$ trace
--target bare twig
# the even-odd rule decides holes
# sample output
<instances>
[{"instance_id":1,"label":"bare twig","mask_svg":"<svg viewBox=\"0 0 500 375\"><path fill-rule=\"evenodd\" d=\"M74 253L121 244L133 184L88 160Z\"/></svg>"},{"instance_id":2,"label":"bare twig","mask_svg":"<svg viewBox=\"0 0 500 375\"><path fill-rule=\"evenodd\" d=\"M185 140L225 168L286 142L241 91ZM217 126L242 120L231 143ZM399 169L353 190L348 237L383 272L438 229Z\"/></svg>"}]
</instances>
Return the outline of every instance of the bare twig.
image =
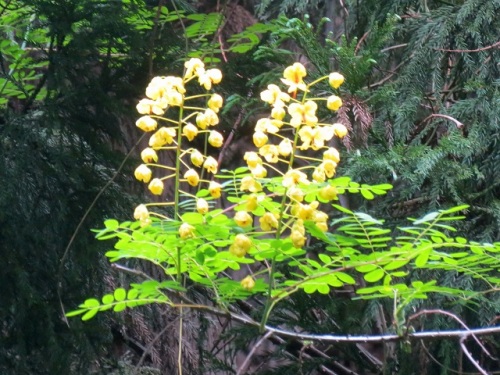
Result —
<instances>
[{"instance_id":1,"label":"bare twig","mask_svg":"<svg viewBox=\"0 0 500 375\"><path fill-rule=\"evenodd\" d=\"M485 375L489 375L480 365L474 358L470 352L468 350L464 343L467 338L467 336L465 336L460 339L460 346L463 352L468 358L472 364L476 367L481 374Z\"/></svg>"},{"instance_id":2,"label":"bare twig","mask_svg":"<svg viewBox=\"0 0 500 375\"><path fill-rule=\"evenodd\" d=\"M423 310L409 317L408 322L417 318L418 317L423 315L434 314L446 315L446 316L450 317L459 323L467 332L470 331L469 327L457 316L454 314L443 310L437 309L433 309L435 310ZM481 348L490 358L495 359L488 351L484 346L477 338L475 335L469 335L474 338L476 342Z\"/></svg>"},{"instance_id":3,"label":"bare twig","mask_svg":"<svg viewBox=\"0 0 500 375\"><path fill-rule=\"evenodd\" d=\"M266 340L274 333L270 332L267 332L267 333L263 335L259 341L254 345L242 364L239 368L236 374L236 375L240 375L243 374L255 352L260 346Z\"/></svg>"},{"instance_id":4,"label":"bare twig","mask_svg":"<svg viewBox=\"0 0 500 375\"><path fill-rule=\"evenodd\" d=\"M459 53L472 53L479 52L495 48L500 48L500 41L488 46L476 49L461 50L445 49L438 48L434 48L435 50L448 52Z\"/></svg>"},{"instance_id":5,"label":"bare twig","mask_svg":"<svg viewBox=\"0 0 500 375\"><path fill-rule=\"evenodd\" d=\"M435 117L444 118L451 121L455 123L458 129L462 129L464 125L464 124L452 117L447 115L441 114L431 114L423 120L420 122L423 123Z\"/></svg>"}]
</instances>

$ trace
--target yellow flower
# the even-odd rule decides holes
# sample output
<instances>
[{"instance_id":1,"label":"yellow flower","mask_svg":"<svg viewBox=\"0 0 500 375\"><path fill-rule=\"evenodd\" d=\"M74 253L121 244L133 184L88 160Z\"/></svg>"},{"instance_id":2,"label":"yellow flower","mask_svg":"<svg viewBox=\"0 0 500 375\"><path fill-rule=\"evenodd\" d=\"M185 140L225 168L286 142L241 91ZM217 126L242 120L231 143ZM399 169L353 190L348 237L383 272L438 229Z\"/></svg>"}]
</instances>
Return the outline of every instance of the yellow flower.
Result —
<instances>
[{"instance_id":1,"label":"yellow flower","mask_svg":"<svg viewBox=\"0 0 500 375\"><path fill-rule=\"evenodd\" d=\"M255 287L255 283L254 279L250 276L246 276L245 278L240 281L240 285L241 285L243 289L247 290L251 290Z\"/></svg>"},{"instance_id":2,"label":"yellow flower","mask_svg":"<svg viewBox=\"0 0 500 375\"><path fill-rule=\"evenodd\" d=\"M156 162L158 161L158 156L155 150L151 148L147 147L141 153L141 159L142 159L144 163L152 163L153 161Z\"/></svg>"},{"instance_id":3,"label":"yellow flower","mask_svg":"<svg viewBox=\"0 0 500 375\"><path fill-rule=\"evenodd\" d=\"M166 108L167 108L168 104L166 102L159 100L161 101L156 101L148 99L143 99L141 100L140 100L136 107L138 113L143 114L149 115L150 114L160 115L164 114Z\"/></svg>"},{"instance_id":4,"label":"yellow flower","mask_svg":"<svg viewBox=\"0 0 500 375\"><path fill-rule=\"evenodd\" d=\"M325 171L322 166L319 166L315 168L312 175L312 179L316 182L321 183L325 181L326 179Z\"/></svg>"},{"instance_id":5,"label":"yellow flower","mask_svg":"<svg viewBox=\"0 0 500 375\"><path fill-rule=\"evenodd\" d=\"M329 74L329 83L332 88L337 89L343 84L344 80L344 76L341 74L336 72Z\"/></svg>"},{"instance_id":6,"label":"yellow flower","mask_svg":"<svg viewBox=\"0 0 500 375\"><path fill-rule=\"evenodd\" d=\"M291 117L290 124L293 127L297 127L304 123L310 126L314 126L318 123L318 119L316 115L317 105L314 101L308 100L303 104L297 103L293 103L288 107L288 111Z\"/></svg>"},{"instance_id":7,"label":"yellow flower","mask_svg":"<svg viewBox=\"0 0 500 375\"><path fill-rule=\"evenodd\" d=\"M334 186L328 185L327 185L320 190L318 194L319 197L324 200L327 201L333 200L337 198L338 191L337 190Z\"/></svg>"},{"instance_id":8,"label":"yellow flower","mask_svg":"<svg viewBox=\"0 0 500 375\"><path fill-rule=\"evenodd\" d=\"M209 187L208 189L211 196L211 197L215 199L220 198L221 194L221 189L222 187L218 182L214 181L210 181Z\"/></svg>"},{"instance_id":9,"label":"yellow flower","mask_svg":"<svg viewBox=\"0 0 500 375\"><path fill-rule=\"evenodd\" d=\"M185 239L194 237L195 236L194 232L195 228L191 225L187 223L182 223L179 228L179 235L181 239Z\"/></svg>"},{"instance_id":10,"label":"yellow flower","mask_svg":"<svg viewBox=\"0 0 500 375\"><path fill-rule=\"evenodd\" d=\"M304 192L299 188L295 186L291 186L287 191L287 196L292 200L298 202L302 202L304 198Z\"/></svg>"},{"instance_id":11,"label":"yellow flower","mask_svg":"<svg viewBox=\"0 0 500 375\"><path fill-rule=\"evenodd\" d=\"M211 146L218 148L222 146L224 140L222 134L219 133L219 132L212 130L214 131L210 131L210 136L209 134L208 141Z\"/></svg>"},{"instance_id":12,"label":"yellow flower","mask_svg":"<svg viewBox=\"0 0 500 375\"><path fill-rule=\"evenodd\" d=\"M305 241L306 239L304 235L296 231L292 231L290 235L290 238L294 247L299 249L303 247L305 245Z\"/></svg>"},{"instance_id":13,"label":"yellow flower","mask_svg":"<svg viewBox=\"0 0 500 375\"><path fill-rule=\"evenodd\" d=\"M282 107L290 100L290 96L287 93L281 92L280 88L276 85L272 84L268 85L268 89L261 92L260 96L262 101L266 102L275 107Z\"/></svg>"},{"instance_id":14,"label":"yellow flower","mask_svg":"<svg viewBox=\"0 0 500 375\"><path fill-rule=\"evenodd\" d=\"M204 64L200 59L196 58L193 58L185 62L184 67L185 65L186 71L184 77L186 80L189 79L194 76L197 76L204 73L205 72L204 65Z\"/></svg>"},{"instance_id":15,"label":"yellow flower","mask_svg":"<svg viewBox=\"0 0 500 375\"><path fill-rule=\"evenodd\" d=\"M334 132L337 137L342 138L346 136L348 132L347 128L342 124L338 123L334 123L332 126Z\"/></svg>"},{"instance_id":16,"label":"yellow flower","mask_svg":"<svg viewBox=\"0 0 500 375\"><path fill-rule=\"evenodd\" d=\"M250 212L254 211L257 207L258 206L259 198L256 194L250 194L247 198L245 204L245 209Z\"/></svg>"},{"instance_id":17,"label":"yellow flower","mask_svg":"<svg viewBox=\"0 0 500 375\"><path fill-rule=\"evenodd\" d=\"M320 165L322 167L325 172L325 173L328 178L332 178L335 173L337 164L334 161L330 160L326 159L328 160L324 160Z\"/></svg>"},{"instance_id":18,"label":"yellow flower","mask_svg":"<svg viewBox=\"0 0 500 375\"><path fill-rule=\"evenodd\" d=\"M297 91L297 89L305 91L308 89L303 81L303 79L307 74L305 67L299 63L294 63L293 65L286 68L283 75L285 77L280 80L284 83L289 86L288 91L290 93Z\"/></svg>"},{"instance_id":19,"label":"yellow flower","mask_svg":"<svg viewBox=\"0 0 500 375\"><path fill-rule=\"evenodd\" d=\"M317 201L314 201L309 204L306 204L298 203L292 207L291 213L299 219L305 220L309 220L313 219L314 215L319 204Z\"/></svg>"},{"instance_id":20,"label":"yellow flower","mask_svg":"<svg viewBox=\"0 0 500 375\"><path fill-rule=\"evenodd\" d=\"M328 231L327 219L328 221L328 215L325 213L321 211L315 211L312 218L318 228L324 232Z\"/></svg>"},{"instance_id":21,"label":"yellow flower","mask_svg":"<svg viewBox=\"0 0 500 375\"><path fill-rule=\"evenodd\" d=\"M256 152L251 151L249 152L245 152L244 156L244 160L246 161L248 166L250 169L258 167L256 166L262 164L262 160L258 155Z\"/></svg>"},{"instance_id":22,"label":"yellow flower","mask_svg":"<svg viewBox=\"0 0 500 375\"><path fill-rule=\"evenodd\" d=\"M189 169L184 175L184 177L187 181L189 185L193 186L197 186L199 182L199 176L197 172L193 169Z\"/></svg>"},{"instance_id":23,"label":"yellow flower","mask_svg":"<svg viewBox=\"0 0 500 375\"><path fill-rule=\"evenodd\" d=\"M164 100L171 106L181 106L183 103L184 99L183 95L178 92L178 91L171 89L170 89L165 92Z\"/></svg>"},{"instance_id":24,"label":"yellow flower","mask_svg":"<svg viewBox=\"0 0 500 375\"><path fill-rule=\"evenodd\" d=\"M255 127L255 131L257 132L261 132L274 134L278 133L279 129L282 127L283 123L281 120L271 119L267 118L263 118L258 120Z\"/></svg>"},{"instance_id":25,"label":"yellow flower","mask_svg":"<svg viewBox=\"0 0 500 375\"><path fill-rule=\"evenodd\" d=\"M209 156L205 161L203 165L204 168L208 170L207 171L214 174L217 173L218 168L218 164L216 160L213 157Z\"/></svg>"},{"instance_id":26,"label":"yellow flower","mask_svg":"<svg viewBox=\"0 0 500 375\"><path fill-rule=\"evenodd\" d=\"M235 238L233 244L230 246L229 251L232 254L238 257L242 257L245 256L249 249L251 248L252 244L251 240L246 235L242 234L238 234Z\"/></svg>"},{"instance_id":27,"label":"yellow flower","mask_svg":"<svg viewBox=\"0 0 500 375\"><path fill-rule=\"evenodd\" d=\"M271 117L274 119L279 120L283 120L284 116L285 118L286 113L285 109L283 107L279 107L277 106L273 108L271 112Z\"/></svg>"},{"instance_id":28,"label":"yellow flower","mask_svg":"<svg viewBox=\"0 0 500 375\"><path fill-rule=\"evenodd\" d=\"M266 212L259 220L260 226L263 231L270 231L274 228L278 228L278 221L276 215L272 213L268 212Z\"/></svg>"},{"instance_id":29,"label":"yellow flower","mask_svg":"<svg viewBox=\"0 0 500 375\"><path fill-rule=\"evenodd\" d=\"M278 146L278 150L279 154L285 157L289 156L293 150L292 143L288 138L284 138L279 144Z\"/></svg>"},{"instance_id":30,"label":"yellow flower","mask_svg":"<svg viewBox=\"0 0 500 375\"><path fill-rule=\"evenodd\" d=\"M264 133L260 131L256 131L253 135L253 141L256 147L260 148L266 144L268 140L268 136Z\"/></svg>"},{"instance_id":31,"label":"yellow flower","mask_svg":"<svg viewBox=\"0 0 500 375\"><path fill-rule=\"evenodd\" d=\"M337 111L342 105L343 104L341 98L337 96L333 95L327 98L327 108L334 111Z\"/></svg>"},{"instance_id":32,"label":"yellow flower","mask_svg":"<svg viewBox=\"0 0 500 375\"><path fill-rule=\"evenodd\" d=\"M134 217L135 219L145 223L149 223L150 221L150 217L149 212L147 208L144 204L141 204L137 206L134 212Z\"/></svg>"},{"instance_id":33,"label":"yellow flower","mask_svg":"<svg viewBox=\"0 0 500 375\"><path fill-rule=\"evenodd\" d=\"M217 125L219 123L219 119L217 115L212 109L208 108L207 108L204 113L198 113L197 117L196 118L196 122L199 128L204 130L205 129L209 126Z\"/></svg>"},{"instance_id":34,"label":"yellow flower","mask_svg":"<svg viewBox=\"0 0 500 375\"><path fill-rule=\"evenodd\" d=\"M204 87L206 90L210 90L212 88L212 84L219 84L222 78L222 74L220 70L218 69L210 69L199 75L199 81L200 85Z\"/></svg>"},{"instance_id":35,"label":"yellow flower","mask_svg":"<svg viewBox=\"0 0 500 375\"><path fill-rule=\"evenodd\" d=\"M191 162L194 166L199 167L203 164L204 158L202 153L195 149L194 148L191 152L190 159Z\"/></svg>"},{"instance_id":36,"label":"yellow flower","mask_svg":"<svg viewBox=\"0 0 500 375\"><path fill-rule=\"evenodd\" d=\"M262 185L251 176L246 176L242 178L241 183L240 190L243 191L249 191L253 193L258 192L262 190ZM251 211L253 210L248 210Z\"/></svg>"},{"instance_id":37,"label":"yellow flower","mask_svg":"<svg viewBox=\"0 0 500 375\"><path fill-rule=\"evenodd\" d=\"M197 136L198 132L198 128L191 123L187 123L183 128L183 135L190 141L191 141Z\"/></svg>"},{"instance_id":38,"label":"yellow flower","mask_svg":"<svg viewBox=\"0 0 500 375\"><path fill-rule=\"evenodd\" d=\"M309 126L303 126L299 131L299 136L303 144L299 148L302 150L306 150L310 148L317 150L324 147L324 142L330 140L334 135L332 126L319 126L313 128Z\"/></svg>"},{"instance_id":39,"label":"yellow flower","mask_svg":"<svg viewBox=\"0 0 500 375\"><path fill-rule=\"evenodd\" d=\"M305 244L306 239L305 234L305 229L303 224L303 220L299 219L297 220L296 220L292 227L290 238L295 248L302 248Z\"/></svg>"},{"instance_id":40,"label":"yellow flower","mask_svg":"<svg viewBox=\"0 0 500 375\"><path fill-rule=\"evenodd\" d=\"M311 183L310 182L307 178L306 174L300 171L295 169L290 169L292 170L287 171L284 176L283 178L282 185L285 187L290 187L295 186L300 183L307 185Z\"/></svg>"},{"instance_id":41,"label":"yellow flower","mask_svg":"<svg viewBox=\"0 0 500 375\"><path fill-rule=\"evenodd\" d=\"M158 178L154 178L150 183L148 187L151 192L155 195L161 195L163 191L164 187L164 186L163 182L159 179Z\"/></svg>"},{"instance_id":42,"label":"yellow flower","mask_svg":"<svg viewBox=\"0 0 500 375\"><path fill-rule=\"evenodd\" d=\"M335 163L339 163L340 159L340 155L338 150L332 147L329 147L323 154L323 160L331 160L335 162Z\"/></svg>"},{"instance_id":43,"label":"yellow flower","mask_svg":"<svg viewBox=\"0 0 500 375\"><path fill-rule=\"evenodd\" d=\"M152 171L144 164L140 164L135 170L134 174L137 180L142 181L147 184L150 180L152 175Z\"/></svg>"},{"instance_id":44,"label":"yellow flower","mask_svg":"<svg viewBox=\"0 0 500 375\"><path fill-rule=\"evenodd\" d=\"M148 132L156 130L157 126L157 121L152 118L149 116L143 116L136 121L136 125L137 127L145 132Z\"/></svg>"},{"instance_id":45,"label":"yellow flower","mask_svg":"<svg viewBox=\"0 0 500 375\"><path fill-rule=\"evenodd\" d=\"M263 146L259 149L259 154L263 156L269 164L270 163L277 163L279 154L278 147L275 145L268 144Z\"/></svg>"},{"instance_id":46,"label":"yellow flower","mask_svg":"<svg viewBox=\"0 0 500 375\"><path fill-rule=\"evenodd\" d=\"M251 173L254 178L265 178L267 175L267 170L260 164L259 164L254 168L250 168Z\"/></svg>"},{"instance_id":47,"label":"yellow flower","mask_svg":"<svg viewBox=\"0 0 500 375\"><path fill-rule=\"evenodd\" d=\"M201 198L200 197L197 201L196 207L199 214L206 214L209 210L209 206L207 201L205 199Z\"/></svg>"},{"instance_id":48,"label":"yellow flower","mask_svg":"<svg viewBox=\"0 0 500 375\"><path fill-rule=\"evenodd\" d=\"M253 223L253 220L251 216L245 211L239 211L235 213L234 220L238 226L242 227L246 227Z\"/></svg>"},{"instance_id":49,"label":"yellow flower","mask_svg":"<svg viewBox=\"0 0 500 375\"><path fill-rule=\"evenodd\" d=\"M215 112L218 113L219 109L222 108L223 104L223 99L221 95L217 94L213 94L208 101L207 106Z\"/></svg>"},{"instance_id":50,"label":"yellow flower","mask_svg":"<svg viewBox=\"0 0 500 375\"><path fill-rule=\"evenodd\" d=\"M176 135L176 130L177 129L173 128L162 127L156 131L150 139L149 142L149 146L153 147L154 148L158 148L163 146L166 144L170 144L173 142L174 138Z\"/></svg>"}]
</instances>

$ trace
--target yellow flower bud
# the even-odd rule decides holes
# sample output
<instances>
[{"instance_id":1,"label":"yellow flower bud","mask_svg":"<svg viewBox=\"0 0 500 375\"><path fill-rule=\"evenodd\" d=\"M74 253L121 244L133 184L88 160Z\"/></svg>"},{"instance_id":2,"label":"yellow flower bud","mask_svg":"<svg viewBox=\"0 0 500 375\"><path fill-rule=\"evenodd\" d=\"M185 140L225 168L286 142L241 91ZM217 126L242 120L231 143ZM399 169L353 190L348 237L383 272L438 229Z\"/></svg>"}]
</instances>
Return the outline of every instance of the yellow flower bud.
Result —
<instances>
[{"instance_id":1,"label":"yellow flower bud","mask_svg":"<svg viewBox=\"0 0 500 375\"><path fill-rule=\"evenodd\" d=\"M246 210L250 212L254 211L257 208L258 204L258 197L256 194L252 194L250 195L249 195L246 201L245 206Z\"/></svg>"},{"instance_id":2,"label":"yellow flower bud","mask_svg":"<svg viewBox=\"0 0 500 375\"><path fill-rule=\"evenodd\" d=\"M134 212L134 218L137 220L142 221L140 222L147 221L149 218L149 212L147 208L144 204L141 204L137 206Z\"/></svg>"},{"instance_id":3,"label":"yellow flower bud","mask_svg":"<svg viewBox=\"0 0 500 375\"><path fill-rule=\"evenodd\" d=\"M264 133L260 131L256 131L253 135L253 141L256 147L260 148L266 144L268 140L268 136Z\"/></svg>"},{"instance_id":4,"label":"yellow flower bud","mask_svg":"<svg viewBox=\"0 0 500 375\"><path fill-rule=\"evenodd\" d=\"M197 172L193 169L189 169L184 175L184 177L191 186L197 186L199 182L199 176Z\"/></svg>"},{"instance_id":5,"label":"yellow flower bud","mask_svg":"<svg viewBox=\"0 0 500 375\"><path fill-rule=\"evenodd\" d=\"M211 131L209 136L208 139L209 144L213 146L214 147L218 148L222 146L224 141L223 137L219 132L215 131Z\"/></svg>"},{"instance_id":6,"label":"yellow flower bud","mask_svg":"<svg viewBox=\"0 0 500 375\"><path fill-rule=\"evenodd\" d=\"M337 96L333 95L327 98L327 108L334 111L337 111L342 105L343 104L341 98Z\"/></svg>"},{"instance_id":7,"label":"yellow flower bud","mask_svg":"<svg viewBox=\"0 0 500 375\"><path fill-rule=\"evenodd\" d=\"M222 187L219 183L214 181L210 181L209 187L208 189L211 196L211 197L215 199L220 198L221 194L221 189Z\"/></svg>"},{"instance_id":8,"label":"yellow flower bud","mask_svg":"<svg viewBox=\"0 0 500 375\"><path fill-rule=\"evenodd\" d=\"M183 128L183 135L190 141L191 141L197 136L198 132L198 128L192 124L191 123L187 123Z\"/></svg>"},{"instance_id":9,"label":"yellow flower bud","mask_svg":"<svg viewBox=\"0 0 500 375\"><path fill-rule=\"evenodd\" d=\"M209 99L207 104L209 108L213 110L214 112L218 113L219 109L223 106L223 97L218 94L213 94L210 99Z\"/></svg>"},{"instance_id":10,"label":"yellow flower bud","mask_svg":"<svg viewBox=\"0 0 500 375\"><path fill-rule=\"evenodd\" d=\"M255 168L251 168L250 170L254 178L265 178L267 175L267 170L260 164L258 164Z\"/></svg>"},{"instance_id":11,"label":"yellow flower bud","mask_svg":"<svg viewBox=\"0 0 500 375\"><path fill-rule=\"evenodd\" d=\"M149 116L143 116L136 121L136 126L145 132L148 132L156 130L157 126L157 121L152 118Z\"/></svg>"},{"instance_id":12,"label":"yellow flower bud","mask_svg":"<svg viewBox=\"0 0 500 375\"><path fill-rule=\"evenodd\" d=\"M315 168L312 175L312 179L316 182L321 183L325 181L326 179L326 177L324 169L321 167L319 166Z\"/></svg>"},{"instance_id":13,"label":"yellow flower bud","mask_svg":"<svg viewBox=\"0 0 500 375\"><path fill-rule=\"evenodd\" d=\"M204 158L202 153L195 149L191 151L190 159L191 163L197 167L199 167L203 164Z\"/></svg>"},{"instance_id":14,"label":"yellow flower bud","mask_svg":"<svg viewBox=\"0 0 500 375\"><path fill-rule=\"evenodd\" d=\"M154 178L150 183L148 187L151 192L155 195L161 195L163 191L164 187L164 186L163 182L159 179L158 178Z\"/></svg>"},{"instance_id":15,"label":"yellow flower bud","mask_svg":"<svg viewBox=\"0 0 500 375\"><path fill-rule=\"evenodd\" d=\"M141 159L142 159L144 163L148 163L157 162L158 160L158 156L155 150L151 148L147 147L149 148L145 148L141 153Z\"/></svg>"},{"instance_id":16,"label":"yellow flower bud","mask_svg":"<svg viewBox=\"0 0 500 375\"><path fill-rule=\"evenodd\" d=\"M218 168L218 164L216 160L212 157L210 155L205 161L203 165L204 168L208 170L207 171L213 174L217 173Z\"/></svg>"},{"instance_id":17,"label":"yellow flower bud","mask_svg":"<svg viewBox=\"0 0 500 375\"><path fill-rule=\"evenodd\" d=\"M234 220L238 226L242 227L246 227L253 223L253 220L251 216L245 211L239 211L235 213Z\"/></svg>"},{"instance_id":18,"label":"yellow flower bud","mask_svg":"<svg viewBox=\"0 0 500 375\"><path fill-rule=\"evenodd\" d=\"M198 213L202 214L206 214L209 210L209 206L207 201L205 199L201 198L200 197L197 201L197 205L196 206Z\"/></svg>"},{"instance_id":19,"label":"yellow flower bud","mask_svg":"<svg viewBox=\"0 0 500 375\"><path fill-rule=\"evenodd\" d=\"M242 257L245 256L249 249L251 248L252 244L251 240L246 235L242 234L238 234L235 238L233 244L231 245L229 249L230 253L238 257Z\"/></svg>"},{"instance_id":20,"label":"yellow flower bud","mask_svg":"<svg viewBox=\"0 0 500 375\"><path fill-rule=\"evenodd\" d=\"M236 236L233 243L233 244L247 251L251 248L252 244L252 243L249 237L244 234L241 234L241 233L237 235Z\"/></svg>"},{"instance_id":21,"label":"yellow flower bud","mask_svg":"<svg viewBox=\"0 0 500 375\"><path fill-rule=\"evenodd\" d=\"M244 156L244 160L246 161L248 166L250 169L255 168L259 165L263 164L262 163L262 160L258 155L256 152L251 151L249 152L245 152Z\"/></svg>"},{"instance_id":22,"label":"yellow flower bud","mask_svg":"<svg viewBox=\"0 0 500 375\"><path fill-rule=\"evenodd\" d=\"M241 280L240 285L241 285L243 289L250 290L251 290L255 287L255 283L254 279L250 276L248 276Z\"/></svg>"},{"instance_id":23,"label":"yellow flower bud","mask_svg":"<svg viewBox=\"0 0 500 375\"><path fill-rule=\"evenodd\" d=\"M338 123L334 123L333 126L333 130L336 136L340 138L342 138L346 136L348 132L347 128L342 124Z\"/></svg>"},{"instance_id":24,"label":"yellow flower bud","mask_svg":"<svg viewBox=\"0 0 500 375\"><path fill-rule=\"evenodd\" d=\"M306 239L304 235L304 234L301 233L297 231L292 230L290 237L291 240L294 247L297 248L302 248L305 244Z\"/></svg>"},{"instance_id":25,"label":"yellow flower bud","mask_svg":"<svg viewBox=\"0 0 500 375\"><path fill-rule=\"evenodd\" d=\"M285 109L282 107L274 107L271 112L271 117L274 119L279 120L283 120L284 116L285 118L286 113Z\"/></svg>"},{"instance_id":26,"label":"yellow flower bud","mask_svg":"<svg viewBox=\"0 0 500 375\"><path fill-rule=\"evenodd\" d=\"M340 155L338 150L332 147L331 147L323 153L323 160L331 160L335 162L335 163L339 163L340 159Z\"/></svg>"},{"instance_id":27,"label":"yellow flower bud","mask_svg":"<svg viewBox=\"0 0 500 375\"><path fill-rule=\"evenodd\" d=\"M319 197L324 200L327 201L333 200L337 198L338 191L337 190L334 186L328 185L327 185L320 190L318 194Z\"/></svg>"},{"instance_id":28,"label":"yellow flower bud","mask_svg":"<svg viewBox=\"0 0 500 375\"><path fill-rule=\"evenodd\" d=\"M337 89L342 85L344 81L344 76L341 74L336 72L329 74L329 83L332 88Z\"/></svg>"},{"instance_id":29,"label":"yellow flower bud","mask_svg":"<svg viewBox=\"0 0 500 375\"><path fill-rule=\"evenodd\" d=\"M279 144L278 146L278 150L279 154L285 157L289 156L293 150L292 143L288 138L284 138Z\"/></svg>"},{"instance_id":30,"label":"yellow flower bud","mask_svg":"<svg viewBox=\"0 0 500 375\"><path fill-rule=\"evenodd\" d=\"M259 219L260 226L263 231L270 231L274 228L278 228L278 222L277 218L273 213L267 212Z\"/></svg>"},{"instance_id":31,"label":"yellow flower bud","mask_svg":"<svg viewBox=\"0 0 500 375\"><path fill-rule=\"evenodd\" d=\"M135 169L134 174L136 179L145 183L148 183L150 180L152 175L152 171L145 164L141 164Z\"/></svg>"},{"instance_id":32,"label":"yellow flower bud","mask_svg":"<svg viewBox=\"0 0 500 375\"><path fill-rule=\"evenodd\" d=\"M289 188L287 192L287 195L291 200L299 202L302 202L304 198L304 192L299 188L295 186L293 186Z\"/></svg>"},{"instance_id":33,"label":"yellow flower bud","mask_svg":"<svg viewBox=\"0 0 500 375\"><path fill-rule=\"evenodd\" d=\"M185 239L194 237L195 236L194 233L195 228L191 225L187 223L182 223L180 227L179 228L179 235L181 239Z\"/></svg>"}]
</instances>

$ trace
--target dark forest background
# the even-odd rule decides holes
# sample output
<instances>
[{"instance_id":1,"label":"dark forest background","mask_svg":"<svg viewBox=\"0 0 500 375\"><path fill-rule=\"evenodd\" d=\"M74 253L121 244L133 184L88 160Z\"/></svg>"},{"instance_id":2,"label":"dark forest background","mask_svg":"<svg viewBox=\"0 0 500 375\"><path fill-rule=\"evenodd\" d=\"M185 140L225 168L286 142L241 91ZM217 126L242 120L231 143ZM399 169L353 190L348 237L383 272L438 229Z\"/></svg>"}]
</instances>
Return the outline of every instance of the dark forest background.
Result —
<instances>
[{"instance_id":1,"label":"dark forest background","mask_svg":"<svg viewBox=\"0 0 500 375\"><path fill-rule=\"evenodd\" d=\"M341 93L345 104L336 118L350 129L350 135L341 146L344 156L339 173L366 183L391 183L395 187L387 196L368 202L350 197L346 204L397 225L408 217L417 217L429 211L461 204L470 204L466 220L459 225L462 236L479 241L500 241L500 0L331 0L203 1L77 0L0 0L0 375L113 374L175 374L175 312L152 306L117 314L101 314L90 322L66 321L62 310L72 310L83 300L134 278L110 267L103 255L109 245L95 240L90 230L101 227L105 218L129 219L144 191L130 177L139 157L137 151L124 158L141 137L135 127L135 104L154 75L181 74L186 55L205 57L224 72L223 92L228 97L222 127L228 135L232 129L236 132L224 163L230 167L231 154L245 147L256 117L266 109L257 102L258 93L293 61L302 61L314 76L337 70L347 77ZM476 369L463 359L455 340L431 341L414 345L316 345L273 339L260 348L247 372L258 374L427 374L475 373ZM271 324L292 323L300 330L321 333L380 333L391 323L386 321L389 304L379 301L355 301L338 295L300 296L290 299ZM185 318L193 323L187 331L185 374L232 374L259 337L257 330L194 312ZM440 297L422 301L415 308L438 308L453 312L473 328L495 324L500 308L498 293L493 293L479 305L455 305ZM442 283L470 291L484 287L470 277L449 274ZM437 316L426 321L425 329L447 329L455 326L450 320ZM487 339L485 344L494 358L500 356L499 342ZM485 369L500 372L496 359L480 358Z\"/></svg>"}]
</instances>

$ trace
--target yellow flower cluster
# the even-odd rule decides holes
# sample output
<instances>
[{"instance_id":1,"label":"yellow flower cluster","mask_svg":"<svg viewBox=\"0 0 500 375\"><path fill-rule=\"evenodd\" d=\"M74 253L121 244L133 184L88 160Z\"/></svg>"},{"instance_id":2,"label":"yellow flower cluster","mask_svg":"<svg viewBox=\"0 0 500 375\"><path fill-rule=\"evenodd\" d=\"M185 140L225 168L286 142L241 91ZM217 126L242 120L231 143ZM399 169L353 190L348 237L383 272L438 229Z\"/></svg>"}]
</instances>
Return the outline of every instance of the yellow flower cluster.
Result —
<instances>
[{"instance_id":1,"label":"yellow flower cluster","mask_svg":"<svg viewBox=\"0 0 500 375\"><path fill-rule=\"evenodd\" d=\"M291 232L290 237L294 246L299 248L305 245L305 238L304 220L311 220L322 230L327 231L327 215L318 209L319 203L315 201L309 204L302 204L305 194L304 187L312 183L317 185L317 194L322 201L334 200L338 194L336 188L326 184L326 180L333 177L340 159L339 151L327 145L333 137L344 138L347 134L347 128L339 123L324 123L318 119L318 103L326 101L326 108L333 111L339 110L342 105L341 97L334 95L324 98L315 98L310 95L311 87L322 80L327 79L332 88L337 89L344 83L344 77L338 73L333 73L308 84L305 80L308 71L301 63L295 63L285 69L281 81L287 88L284 92L276 84L271 84L261 92L260 98L272 107L270 116L257 121L253 135L253 142L258 150L245 153L244 158L252 175L242 179L240 189L253 193L261 191L262 187L259 181L267 176L268 168L279 170L271 165L284 161L288 169L283 175L282 184L290 201L289 215L293 218L289 225ZM292 160L303 158L297 152L309 150L317 151L324 150L322 158L304 157L305 161L318 161L317 166L306 166L296 170ZM272 231L279 227L279 213L267 212L259 219L261 230ZM246 217L246 212L239 212L235 219L236 223L241 226L247 226L250 219ZM294 136L284 136L286 130ZM312 170L311 176L305 173L308 169Z\"/></svg>"},{"instance_id":2,"label":"yellow flower cluster","mask_svg":"<svg viewBox=\"0 0 500 375\"><path fill-rule=\"evenodd\" d=\"M178 150L180 162L188 168L179 181L185 181L191 186L198 186L201 180L197 168L203 168L208 172L214 174L218 172L218 162L211 156L206 157L199 151L193 148L183 151L179 145L184 136L190 143L201 133L208 133L207 142L213 147L222 147L224 140L222 134L216 131L206 129L219 123L218 111L223 107L223 98L217 93L208 93L203 95L187 96L186 84L192 80L197 79L200 86L210 91L214 85L220 83L223 74L217 69L206 69L204 63L199 59L195 58L185 62L185 72L183 77L171 76L154 77L147 87L145 92L146 98L140 100L136 107L139 114L144 115L136 121L137 127L145 132L152 132L149 141L149 147L145 148L141 153L142 164L137 167L134 173L136 179L148 184L149 189L153 195L162 195L164 190L164 181L177 175L173 174L153 178L153 172L151 167L159 167L163 170L171 170L173 168L156 164L159 160L158 151L163 150ZM144 225L150 224L150 214L144 205L139 205L133 216ZM221 185L214 181L209 181L209 194L214 198L219 198L221 194ZM206 107L186 106L186 101L206 96ZM208 212L209 208L208 202L203 199L197 199L197 211L204 214ZM193 235L191 228L185 225L179 228L179 235L183 238L187 238ZM167 116L167 111L173 107L179 107L179 119L173 119ZM185 155L190 159L191 167L182 159ZM195 117L195 124L187 121Z\"/></svg>"}]
</instances>

